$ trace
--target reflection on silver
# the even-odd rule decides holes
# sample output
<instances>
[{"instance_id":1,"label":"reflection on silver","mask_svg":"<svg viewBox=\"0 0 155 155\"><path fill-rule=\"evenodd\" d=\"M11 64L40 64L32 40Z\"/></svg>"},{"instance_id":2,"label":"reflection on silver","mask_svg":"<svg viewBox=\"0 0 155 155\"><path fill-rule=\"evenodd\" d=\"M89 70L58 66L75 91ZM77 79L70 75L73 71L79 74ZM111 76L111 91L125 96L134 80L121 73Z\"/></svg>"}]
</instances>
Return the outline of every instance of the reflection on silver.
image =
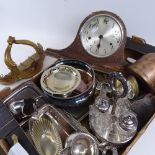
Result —
<instances>
[{"instance_id":1,"label":"reflection on silver","mask_svg":"<svg viewBox=\"0 0 155 155\"><path fill-rule=\"evenodd\" d=\"M71 148L71 154L76 155L95 155L93 154L97 155L96 154L97 145L95 149L95 143L91 142L93 141L89 139L91 138L86 138L86 136L79 135L81 136L78 136L73 140Z\"/></svg>"},{"instance_id":2,"label":"reflection on silver","mask_svg":"<svg viewBox=\"0 0 155 155\"><path fill-rule=\"evenodd\" d=\"M10 110L13 114L14 115L16 116L17 115L22 118L27 117L33 115L31 114L37 110L37 103L42 97L43 96L39 96L35 98L29 98L15 101L10 104L9 107Z\"/></svg>"},{"instance_id":3,"label":"reflection on silver","mask_svg":"<svg viewBox=\"0 0 155 155\"><path fill-rule=\"evenodd\" d=\"M102 152L102 155L107 155L108 151L110 153L108 154L114 155L118 155L118 151L117 151L116 147L115 147L108 145L106 146L105 146Z\"/></svg>"},{"instance_id":4,"label":"reflection on silver","mask_svg":"<svg viewBox=\"0 0 155 155\"><path fill-rule=\"evenodd\" d=\"M139 91L138 84L135 78L133 77L129 77L130 79L127 80L128 92L127 97L129 98L127 99L132 99L138 96ZM117 89L120 93L124 91L123 86L119 83L121 82L117 81L118 84ZM129 80L131 79L132 81Z\"/></svg>"},{"instance_id":5,"label":"reflection on silver","mask_svg":"<svg viewBox=\"0 0 155 155\"><path fill-rule=\"evenodd\" d=\"M70 149L70 152L69 149L68 149L68 153L72 155L97 155L99 154L98 147L96 140L90 135L86 133L75 133L71 135L70 135L66 141L65 147L67 148L71 148Z\"/></svg>"},{"instance_id":6,"label":"reflection on silver","mask_svg":"<svg viewBox=\"0 0 155 155\"><path fill-rule=\"evenodd\" d=\"M71 134L67 139L65 145L65 149L62 150L61 155L99 155L99 149L102 153L102 155L107 155L108 152L111 152L112 155L118 155L118 153L117 148L111 145L110 145L105 141L99 144L95 138L89 134L80 132L78 132Z\"/></svg>"},{"instance_id":7,"label":"reflection on silver","mask_svg":"<svg viewBox=\"0 0 155 155\"><path fill-rule=\"evenodd\" d=\"M103 97L103 93L102 96L98 96L95 100L95 105L101 112L105 112L109 110L108 109L110 108L110 101L106 95L105 93Z\"/></svg>"},{"instance_id":8,"label":"reflection on silver","mask_svg":"<svg viewBox=\"0 0 155 155\"><path fill-rule=\"evenodd\" d=\"M32 131L31 133L33 141L37 149L40 154L41 155L59 155L62 149L62 143L59 134L57 130L50 121L44 118L40 118L39 120L34 121L33 125L32 126Z\"/></svg>"},{"instance_id":9,"label":"reflection on silver","mask_svg":"<svg viewBox=\"0 0 155 155\"><path fill-rule=\"evenodd\" d=\"M73 67L72 67L68 65L59 65L50 68L43 73L40 80L42 89L46 91L48 93L54 95L52 94L57 94L66 96L69 92L70 93L78 87L81 81L81 76L78 70Z\"/></svg>"},{"instance_id":10,"label":"reflection on silver","mask_svg":"<svg viewBox=\"0 0 155 155\"><path fill-rule=\"evenodd\" d=\"M61 151L61 155L71 155L70 148L68 148L70 147L66 148Z\"/></svg>"},{"instance_id":11,"label":"reflection on silver","mask_svg":"<svg viewBox=\"0 0 155 155\"><path fill-rule=\"evenodd\" d=\"M128 88L129 90L127 83L127 81L123 74L120 72L113 72L109 74L109 78L108 81L111 87L112 92L110 93L112 93L112 97L116 99L114 100L117 100L117 98L121 98L126 97L128 93ZM115 81L119 81L121 83L123 90L121 93L120 91L116 89L115 85Z\"/></svg>"},{"instance_id":12,"label":"reflection on silver","mask_svg":"<svg viewBox=\"0 0 155 155\"><path fill-rule=\"evenodd\" d=\"M126 112L128 113L125 113L121 115L120 114L119 120L119 124L121 128L127 131L131 132L135 132L137 129L138 123L137 118L135 114L130 112Z\"/></svg>"}]
</instances>

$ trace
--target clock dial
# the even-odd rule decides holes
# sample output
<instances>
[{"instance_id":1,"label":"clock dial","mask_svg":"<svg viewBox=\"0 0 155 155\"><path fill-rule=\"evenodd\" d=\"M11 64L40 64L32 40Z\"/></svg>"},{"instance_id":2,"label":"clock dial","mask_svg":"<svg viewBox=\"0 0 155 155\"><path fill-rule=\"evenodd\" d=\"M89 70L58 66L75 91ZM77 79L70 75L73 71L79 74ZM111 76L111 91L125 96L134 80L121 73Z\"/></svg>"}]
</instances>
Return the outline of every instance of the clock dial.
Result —
<instances>
[{"instance_id":1,"label":"clock dial","mask_svg":"<svg viewBox=\"0 0 155 155\"><path fill-rule=\"evenodd\" d=\"M110 14L97 14L87 20L82 27L80 32L80 36L81 42L85 50L92 56L102 58L107 57L115 53L119 48L124 38L123 39L124 34L123 27L121 23L118 19Z\"/></svg>"}]
</instances>

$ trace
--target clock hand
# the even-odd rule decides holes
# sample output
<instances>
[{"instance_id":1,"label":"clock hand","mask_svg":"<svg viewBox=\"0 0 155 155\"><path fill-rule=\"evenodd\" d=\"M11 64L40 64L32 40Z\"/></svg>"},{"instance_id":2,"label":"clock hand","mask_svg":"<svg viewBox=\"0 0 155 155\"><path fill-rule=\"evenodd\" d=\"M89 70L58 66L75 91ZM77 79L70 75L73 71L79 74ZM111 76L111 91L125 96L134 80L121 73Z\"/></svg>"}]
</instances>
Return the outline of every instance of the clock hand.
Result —
<instances>
[{"instance_id":1,"label":"clock hand","mask_svg":"<svg viewBox=\"0 0 155 155\"><path fill-rule=\"evenodd\" d=\"M99 52L99 49L101 45L101 40L103 39L103 35L99 35L99 42L97 46Z\"/></svg>"}]
</instances>

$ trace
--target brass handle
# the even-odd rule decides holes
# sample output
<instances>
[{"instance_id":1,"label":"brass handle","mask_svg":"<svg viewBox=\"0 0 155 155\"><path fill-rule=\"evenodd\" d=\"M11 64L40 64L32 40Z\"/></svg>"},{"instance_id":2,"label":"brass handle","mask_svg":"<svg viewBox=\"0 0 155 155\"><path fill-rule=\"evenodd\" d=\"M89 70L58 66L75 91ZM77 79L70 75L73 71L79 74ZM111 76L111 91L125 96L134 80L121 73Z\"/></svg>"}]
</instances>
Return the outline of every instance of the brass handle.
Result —
<instances>
[{"instance_id":1,"label":"brass handle","mask_svg":"<svg viewBox=\"0 0 155 155\"><path fill-rule=\"evenodd\" d=\"M8 45L6 49L4 57L4 61L10 71L10 73L4 76L0 76L0 83L7 84L14 82L21 79L29 78L33 76L38 73L41 69L43 64L44 57L45 57L43 53L43 49L41 45L40 44L36 44L31 41L27 40L15 40L15 37L10 36L8 39ZM36 52L35 54L30 57L25 61L23 62L18 66L17 65L12 59L11 55L11 51L13 43L14 44L22 44L30 46L34 48Z\"/></svg>"}]
</instances>

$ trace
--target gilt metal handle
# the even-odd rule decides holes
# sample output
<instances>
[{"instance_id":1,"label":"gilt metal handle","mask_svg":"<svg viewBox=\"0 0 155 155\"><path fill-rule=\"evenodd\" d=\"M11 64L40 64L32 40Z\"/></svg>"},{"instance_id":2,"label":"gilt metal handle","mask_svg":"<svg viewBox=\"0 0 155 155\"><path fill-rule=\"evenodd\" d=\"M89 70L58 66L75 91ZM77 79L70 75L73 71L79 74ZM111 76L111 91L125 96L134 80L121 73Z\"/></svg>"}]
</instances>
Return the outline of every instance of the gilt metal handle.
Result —
<instances>
[{"instance_id":1,"label":"gilt metal handle","mask_svg":"<svg viewBox=\"0 0 155 155\"><path fill-rule=\"evenodd\" d=\"M42 69L44 57L45 57L43 53L43 48L40 44L36 44L31 41L27 40L16 40L15 37L10 36L8 39L8 45L6 49L4 57L4 61L10 71L11 72L6 75L2 76L0 76L0 83L7 84L9 84L17 81L22 79L29 78L33 76L39 72ZM34 48L36 52L36 53L29 57L28 58L28 59L18 65L14 62L11 56L11 51L13 44L22 44L30 46Z\"/></svg>"}]
</instances>

